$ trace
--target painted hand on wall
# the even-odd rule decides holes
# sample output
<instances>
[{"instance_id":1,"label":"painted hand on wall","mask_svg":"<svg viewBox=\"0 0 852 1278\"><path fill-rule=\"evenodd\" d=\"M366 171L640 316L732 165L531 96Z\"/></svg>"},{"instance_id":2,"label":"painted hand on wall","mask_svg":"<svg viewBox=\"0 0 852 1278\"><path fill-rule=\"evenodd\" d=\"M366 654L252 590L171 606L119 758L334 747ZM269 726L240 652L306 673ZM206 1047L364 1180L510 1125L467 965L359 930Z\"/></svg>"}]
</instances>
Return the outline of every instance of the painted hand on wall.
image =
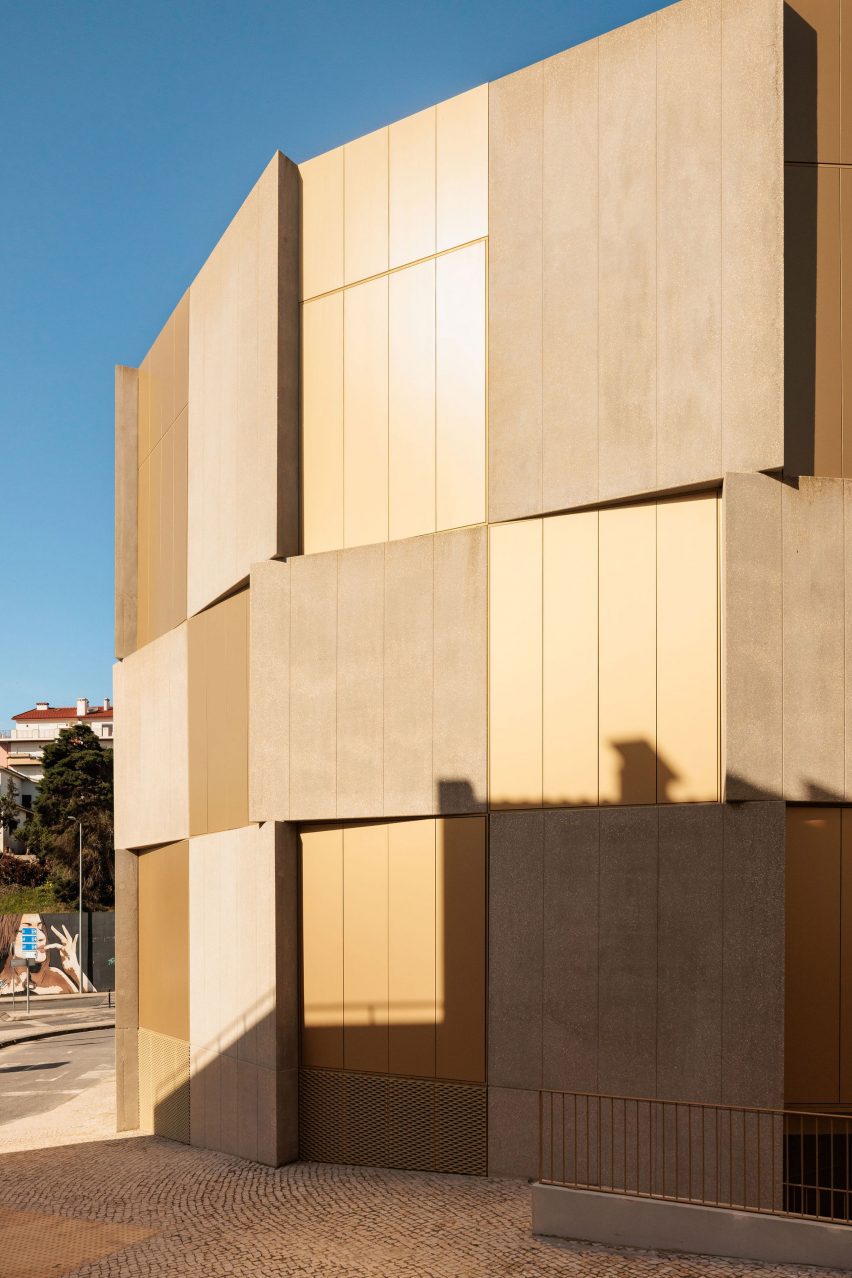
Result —
<instances>
[{"instance_id":1,"label":"painted hand on wall","mask_svg":"<svg viewBox=\"0 0 852 1278\"><path fill-rule=\"evenodd\" d=\"M52 925L51 930L58 940L45 946L46 950L54 949L58 950L61 964L64 971L75 983L78 989L90 990L94 988L85 975L81 971L81 967L77 952L78 934L74 934L73 939L68 928L64 925L59 929Z\"/></svg>"}]
</instances>

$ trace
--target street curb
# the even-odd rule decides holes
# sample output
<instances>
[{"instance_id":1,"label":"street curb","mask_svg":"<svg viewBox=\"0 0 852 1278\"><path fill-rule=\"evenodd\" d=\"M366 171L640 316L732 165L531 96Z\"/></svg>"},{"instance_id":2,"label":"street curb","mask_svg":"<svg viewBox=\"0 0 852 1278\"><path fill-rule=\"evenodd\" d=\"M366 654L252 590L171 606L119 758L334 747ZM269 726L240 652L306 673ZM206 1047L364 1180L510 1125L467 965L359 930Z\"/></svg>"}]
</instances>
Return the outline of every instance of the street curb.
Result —
<instances>
[{"instance_id":1,"label":"street curb","mask_svg":"<svg viewBox=\"0 0 852 1278\"><path fill-rule=\"evenodd\" d=\"M29 1041L35 1041L69 1034L80 1033L94 1030L115 1028L114 1021L105 1021L91 1024L60 1027L29 1033L22 1033L19 1037L0 1040L0 1050Z\"/></svg>"}]
</instances>

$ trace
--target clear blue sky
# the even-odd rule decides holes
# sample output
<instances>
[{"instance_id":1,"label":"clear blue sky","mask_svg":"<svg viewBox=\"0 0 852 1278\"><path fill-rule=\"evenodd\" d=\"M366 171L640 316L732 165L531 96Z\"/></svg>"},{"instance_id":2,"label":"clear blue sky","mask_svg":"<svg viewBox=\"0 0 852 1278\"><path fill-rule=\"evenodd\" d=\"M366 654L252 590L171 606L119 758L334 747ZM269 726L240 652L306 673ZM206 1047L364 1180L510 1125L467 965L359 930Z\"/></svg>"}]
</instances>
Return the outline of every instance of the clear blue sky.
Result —
<instances>
[{"instance_id":1,"label":"clear blue sky","mask_svg":"<svg viewBox=\"0 0 852 1278\"><path fill-rule=\"evenodd\" d=\"M3 135L0 190L0 406L5 554L1 611L0 726L40 698L61 704L110 694L113 620L113 365L137 364L276 148L297 161L650 12L661 0L403 0L394 3L309 0L299 4L252 0L0 0L0 118Z\"/></svg>"}]
</instances>

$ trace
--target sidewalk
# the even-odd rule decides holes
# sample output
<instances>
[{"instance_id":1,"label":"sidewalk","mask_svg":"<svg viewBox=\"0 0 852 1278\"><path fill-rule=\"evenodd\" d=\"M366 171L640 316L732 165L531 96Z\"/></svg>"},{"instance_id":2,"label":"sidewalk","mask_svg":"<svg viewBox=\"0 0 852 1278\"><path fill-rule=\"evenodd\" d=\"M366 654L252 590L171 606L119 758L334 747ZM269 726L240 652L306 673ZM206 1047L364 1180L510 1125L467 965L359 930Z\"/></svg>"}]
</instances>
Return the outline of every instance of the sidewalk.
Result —
<instances>
[{"instance_id":1,"label":"sidewalk","mask_svg":"<svg viewBox=\"0 0 852 1278\"><path fill-rule=\"evenodd\" d=\"M75 1033L91 1029L114 1028L115 1011L106 994L76 996L77 1000L63 999L54 1006L46 997L33 996L30 1000L30 1012L27 1016L25 997L16 996L14 1013L10 998L4 998L0 1004L0 1050L13 1044L68 1033Z\"/></svg>"}]
</instances>

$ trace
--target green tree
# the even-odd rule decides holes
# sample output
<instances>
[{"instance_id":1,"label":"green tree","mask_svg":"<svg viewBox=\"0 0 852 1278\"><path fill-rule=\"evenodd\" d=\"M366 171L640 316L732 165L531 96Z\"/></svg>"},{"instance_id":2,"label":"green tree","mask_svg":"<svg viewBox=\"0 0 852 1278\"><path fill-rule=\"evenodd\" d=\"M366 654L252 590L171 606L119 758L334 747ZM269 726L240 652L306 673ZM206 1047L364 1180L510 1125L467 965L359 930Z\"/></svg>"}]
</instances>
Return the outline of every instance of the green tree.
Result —
<instances>
[{"instance_id":1,"label":"green tree","mask_svg":"<svg viewBox=\"0 0 852 1278\"><path fill-rule=\"evenodd\" d=\"M10 781L7 792L0 796L0 826L10 835L14 834L18 826L20 815L20 809L18 801L18 791L14 781Z\"/></svg>"},{"instance_id":2,"label":"green tree","mask_svg":"<svg viewBox=\"0 0 852 1278\"><path fill-rule=\"evenodd\" d=\"M44 773L34 811L26 830L28 850L36 852L45 862L58 894L70 904L76 901L78 878L78 840L79 822L83 824L83 902L85 909L111 908L114 901L113 805L113 750L103 749L88 724L76 724L62 731L44 750Z\"/></svg>"}]
</instances>

